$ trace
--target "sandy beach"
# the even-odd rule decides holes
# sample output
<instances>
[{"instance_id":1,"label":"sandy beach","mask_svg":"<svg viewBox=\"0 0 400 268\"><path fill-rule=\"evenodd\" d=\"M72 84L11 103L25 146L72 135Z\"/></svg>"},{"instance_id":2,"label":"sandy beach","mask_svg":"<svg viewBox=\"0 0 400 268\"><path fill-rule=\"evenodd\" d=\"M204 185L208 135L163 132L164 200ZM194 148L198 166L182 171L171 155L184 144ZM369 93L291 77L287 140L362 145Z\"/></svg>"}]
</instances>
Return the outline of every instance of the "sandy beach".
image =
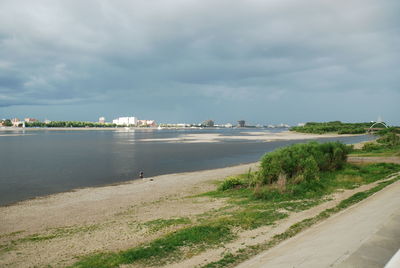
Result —
<instances>
[{"instance_id":1,"label":"sandy beach","mask_svg":"<svg viewBox=\"0 0 400 268\"><path fill-rule=\"evenodd\" d=\"M55 228L63 225L86 224L90 224L107 219L132 207L161 200L194 194L204 192L214 188L213 182L232 175L244 173L250 169L254 170L257 166L257 163L238 165L238 166L202 171L163 175L134 181L116 185L79 189L73 191L46 196L24 201L8 206L0 207L0 236L5 234L23 230L32 233L50 228Z\"/></svg>"},{"instance_id":2,"label":"sandy beach","mask_svg":"<svg viewBox=\"0 0 400 268\"><path fill-rule=\"evenodd\" d=\"M253 141L269 142L273 141L294 140L305 140L321 138L347 137L354 136L360 136L359 134L355 135L355 134L340 135L334 134L311 134L286 131L276 133L272 132L265 131L253 132L249 132L244 129L240 134L243 135L236 135L228 136L215 133L215 134L206 133L204 134L185 134L180 136L176 138L156 139L143 139L140 141L149 142L159 141L168 142L197 143L215 143L223 141L232 141L236 140Z\"/></svg>"}]
</instances>

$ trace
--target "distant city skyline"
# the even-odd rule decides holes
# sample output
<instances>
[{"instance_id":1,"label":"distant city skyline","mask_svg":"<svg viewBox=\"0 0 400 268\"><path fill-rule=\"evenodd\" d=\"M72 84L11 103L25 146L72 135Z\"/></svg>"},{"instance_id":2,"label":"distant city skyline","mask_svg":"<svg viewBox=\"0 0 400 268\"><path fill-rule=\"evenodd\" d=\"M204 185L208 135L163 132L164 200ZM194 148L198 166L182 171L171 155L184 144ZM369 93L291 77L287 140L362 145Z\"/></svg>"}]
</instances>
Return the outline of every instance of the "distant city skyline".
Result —
<instances>
[{"instance_id":1,"label":"distant city skyline","mask_svg":"<svg viewBox=\"0 0 400 268\"><path fill-rule=\"evenodd\" d=\"M400 4L398 0L377 1L373 0L305 1L290 0L278 1L238 1L233 5L231 1L189 1L174 0L166 2L137 0L131 1L44 1L2 0L0 4L0 118L25 117L54 120L95 121L102 115L109 121L115 118L132 115L164 122L198 123L211 118L217 123L234 123L242 119L251 124L296 124L300 122L317 121L367 122L377 120L379 115L390 125L400 125L400 23L398 19Z\"/></svg>"}]
</instances>

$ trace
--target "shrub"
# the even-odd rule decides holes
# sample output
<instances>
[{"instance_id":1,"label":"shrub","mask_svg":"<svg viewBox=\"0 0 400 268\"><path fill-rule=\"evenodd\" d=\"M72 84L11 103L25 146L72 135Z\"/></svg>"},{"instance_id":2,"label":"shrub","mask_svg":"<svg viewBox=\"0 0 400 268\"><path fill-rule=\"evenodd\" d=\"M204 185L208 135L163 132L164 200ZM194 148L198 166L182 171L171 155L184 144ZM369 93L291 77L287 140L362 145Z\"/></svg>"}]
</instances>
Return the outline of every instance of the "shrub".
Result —
<instances>
[{"instance_id":1,"label":"shrub","mask_svg":"<svg viewBox=\"0 0 400 268\"><path fill-rule=\"evenodd\" d=\"M230 189L238 188L243 187L247 187L248 185L248 184L244 179L237 176L232 176L227 178L219 185L218 190L223 191Z\"/></svg>"},{"instance_id":2,"label":"shrub","mask_svg":"<svg viewBox=\"0 0 400 268\"><path fill-rule=\"evenodd\" d=\"M365 143L362 148L363 151L367 151L368 152L381 149L382 147L382 145L370 142L366 143Z\"/></svg>"},{"instance_id":3,"label":"shrub","mask_svg":"<svg viewBox=\"0 0 400 268\"><path fill-rule=\"evenodd\" d=\"M393 132L391 132L386 134L377 140L377 142L383 144L387 146L396 146L400 145L400 137Z\"/></svg>"},{"instance_id":4,"label":"shrub","mask_svg":"<svg viewBox=\"0 0 400 268\"><path fill-rule=\"evenodd\" d=\"M305 180L307 181L319 179L319 171L335 170L339 169L345 164L350 148L343 144L338 142L331 142L320 144L316 142L311 142L307 144L295 144L264 155L261 160L260 176L258 178L258 183L265 184L271 184L277 181L281 174L285 175L289 183Z\"/></svg>"}]
</instances>

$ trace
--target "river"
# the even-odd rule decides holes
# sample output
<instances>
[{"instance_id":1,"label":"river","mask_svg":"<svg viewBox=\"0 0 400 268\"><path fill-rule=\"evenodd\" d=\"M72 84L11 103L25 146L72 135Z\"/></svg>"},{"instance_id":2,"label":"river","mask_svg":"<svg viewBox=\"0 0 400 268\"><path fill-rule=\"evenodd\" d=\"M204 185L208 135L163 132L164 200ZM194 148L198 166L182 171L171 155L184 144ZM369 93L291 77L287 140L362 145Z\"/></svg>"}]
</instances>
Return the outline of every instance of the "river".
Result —
<instances>
[{"instance_id":1,"label":"river","mask_svg":"<svg viewBox=\"0 0 400 268\"><path fill-rule=\"evenodd\" d=\"M43 130L1 131L0 136L0 205L5 205L35 197L72 190L78 188L104 185L137 179L140 171L144 172L145 177L167 174L225 167L245 163L255 162L265 153L286 145L305 141L301 140L266 142L254 140L246 140L245 136L255 132L265 131L276 132L283 131L279 129L192 129L178 130L168 129L156 130L140 129L135 131L113 130ZM219 142L196 142L186 143L169 140L191 134L220 134L222 138ZM373 139L371 135L334 138L322 138L318 141L334 141L338 140L348 144ZM229 140L223 139L230 136L243 136L243 139Z\"/></svg>"}]
</instances>

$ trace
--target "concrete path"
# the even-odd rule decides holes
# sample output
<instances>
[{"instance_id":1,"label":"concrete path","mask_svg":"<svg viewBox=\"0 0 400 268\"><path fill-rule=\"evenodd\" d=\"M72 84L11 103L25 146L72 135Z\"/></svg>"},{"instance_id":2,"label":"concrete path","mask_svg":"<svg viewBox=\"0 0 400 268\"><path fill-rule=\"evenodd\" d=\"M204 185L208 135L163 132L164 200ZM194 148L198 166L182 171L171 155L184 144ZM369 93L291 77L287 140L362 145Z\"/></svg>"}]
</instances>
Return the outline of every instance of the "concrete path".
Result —
<instances>
[{"instance_id":1,"label":"concrete path","mask_svg":"<svg viewBox=\"0 0 400 268\"><path fill-rule=\"evenodd\" d=\"M387 263L400 247L400 182L396 182L356 205L341 212L271 249L239 265L242 268L252 268L261 267L276 268L280 267L285 268L309 268L338 267L342 268L353 267L361 268L382 267Z\"/></svg>"}]
</instances>

